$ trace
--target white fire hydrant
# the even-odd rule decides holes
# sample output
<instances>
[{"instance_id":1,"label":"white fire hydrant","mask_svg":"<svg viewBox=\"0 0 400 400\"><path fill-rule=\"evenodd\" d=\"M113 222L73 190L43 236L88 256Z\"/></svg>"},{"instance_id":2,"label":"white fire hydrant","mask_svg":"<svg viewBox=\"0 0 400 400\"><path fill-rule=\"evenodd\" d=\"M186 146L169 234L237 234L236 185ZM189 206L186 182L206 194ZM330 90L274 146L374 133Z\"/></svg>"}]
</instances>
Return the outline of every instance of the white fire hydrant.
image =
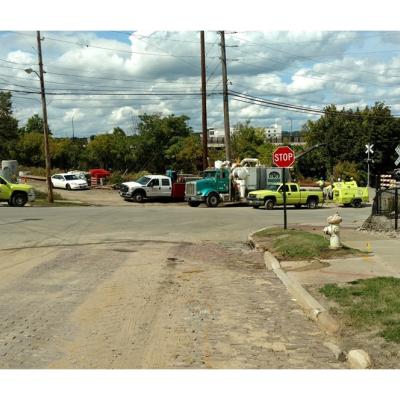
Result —
<instances>
[{"instance_id":1,"label":"white fire hydrant","mask_svg":"<svg viewBox=\"0 0 400 400\"><path fill-rule=\"evenodd\" d=\"M341 216L337 213L333 214L335 215L327 217L328 226L324 227L323 232L328 235L330 235L330 244L329 248L332 249L338 249L342 247L340 240L340 232L339 225L342 221L342 220Z\"/></svg>"}]
</instances>

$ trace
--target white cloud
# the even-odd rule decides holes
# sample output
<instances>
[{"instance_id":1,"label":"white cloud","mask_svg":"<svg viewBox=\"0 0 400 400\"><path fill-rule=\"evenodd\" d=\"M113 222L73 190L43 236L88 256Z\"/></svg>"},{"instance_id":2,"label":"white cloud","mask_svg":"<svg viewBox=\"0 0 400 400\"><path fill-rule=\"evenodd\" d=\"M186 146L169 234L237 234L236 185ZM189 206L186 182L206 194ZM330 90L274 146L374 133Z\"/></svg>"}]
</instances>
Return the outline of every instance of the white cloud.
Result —
<instances>
[{"instance_id":1,"label":"white cloud","mask_svg":"<svg viewBox=\"0 0 400 400\"><path fill-rule=\"evenodd\" d=\"M148 30L130 34L83 32L44 32L43 50L49 121L52 130L56 136L69 136L71 132L71 120L73 116L77 135L86 136L109 130L118 125L127 130L132 127L132 115L136 117L142 113L185 114L190 117L190 123L195 130L201 130L201 102L199 96L175 96L170 93L200 93L199 33L187 31L175 32L159 32ZM264 32L243 32L226 35L228 66L229 89L271 100L317 108L333 103L353 107L384 100L392 105L392 110L399 110L400 58L393 50L394 45L400 42L400 34L375 32L281 31ZM0 88L14 90L14 111L22 126L33 113L41 113L39 93L22 93L39 91L38 78L23 71L28 65L37 69L36 32L0 33L0 77ZM318 118L310 115L240 103L231 98L230 103L231 125L249 118L261 127L280 120L287 130L292 119L294 129L298 129L308 118ZM221 92L221 75L219 38L216 32L206 32L206 40L208 91ZM223 126L222 95L208 96L208 126ZM100 93L118 93L118 96L95 94ZM136 93L135 97L123 93Z\"/></svg>"}]
</instances>

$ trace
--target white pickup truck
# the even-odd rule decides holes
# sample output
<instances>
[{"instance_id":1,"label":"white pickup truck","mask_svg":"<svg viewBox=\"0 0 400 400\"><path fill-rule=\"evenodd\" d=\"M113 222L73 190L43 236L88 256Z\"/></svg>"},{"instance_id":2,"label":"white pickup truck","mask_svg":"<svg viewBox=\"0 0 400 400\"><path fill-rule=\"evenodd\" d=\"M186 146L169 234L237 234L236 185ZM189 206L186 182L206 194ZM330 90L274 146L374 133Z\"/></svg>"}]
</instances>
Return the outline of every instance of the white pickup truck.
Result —
<instances>
[{"instance_id":1,"label":"white pickup truck","mask_svg":"<svg viewBox=\"0 0 400 400\"><path fill-rule=\"evenodd\" d=\"M179 176L178 174L175 182L169 176L163 175L146 175L137 180L138 181L125 182L121 184L119 192L121 196L126 200L132 200L140 203L147 199L167 199L177 201L183 201L185 196L185 182L190 179L194 179L190 176Z\"/></svg>"}]
</instances>

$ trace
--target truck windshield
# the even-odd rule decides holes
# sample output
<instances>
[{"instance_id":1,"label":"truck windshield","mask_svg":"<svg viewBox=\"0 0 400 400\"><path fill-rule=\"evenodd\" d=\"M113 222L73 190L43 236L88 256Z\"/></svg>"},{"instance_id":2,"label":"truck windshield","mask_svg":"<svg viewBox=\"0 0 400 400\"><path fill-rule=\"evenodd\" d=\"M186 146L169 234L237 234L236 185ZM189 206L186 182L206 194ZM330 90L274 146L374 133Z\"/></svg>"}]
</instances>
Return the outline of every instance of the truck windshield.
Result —
<instances>
[{"instance_id":1,"label":"truck windshield","mask_svg":"<svg viewBox=\"0 0 400 400\"><path fill-rule=\"evenodd\" d=\"M217 171L213 170L207 170L202 172L202 177L205 178L211 178L215 177Z\"/></svg>"},{"instance_id":2,"label":"truck windshield","mask_svg":"<svg viewBox=\"0 0 400 400\"><path fill-rule=\"evenodd\" d=\"M151 178L144 176L142 177L137 180L137 184L138 183L142 185L146 185L151 179Z\"/></svg>"},{"instance_id":3,"label":"truck windshield","mask_svg":"<svg viewBox=\"0 0 400 400\"><path fill-rule=\"evenodd\" d=\"M280 185L276 184L267 184L266 189L269 190L273 191L277 191L277 190Z\"/></svg>"}]
</instances>

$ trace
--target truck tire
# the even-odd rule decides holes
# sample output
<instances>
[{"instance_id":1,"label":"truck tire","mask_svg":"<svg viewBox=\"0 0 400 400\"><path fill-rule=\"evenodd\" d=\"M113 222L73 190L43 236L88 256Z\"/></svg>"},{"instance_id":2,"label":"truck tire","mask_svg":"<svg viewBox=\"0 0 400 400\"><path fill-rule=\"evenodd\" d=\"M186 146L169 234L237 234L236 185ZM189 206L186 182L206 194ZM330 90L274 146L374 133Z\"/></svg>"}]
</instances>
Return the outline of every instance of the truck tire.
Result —
<instances>
[{"instance_id":1,"label":"truck tire","mask_svg":"<svg viewBox=\"0 0 400 400\"><path fill-rule=\"evenodd\" d=\"M362 204L361 199L354 199L351 204L352 204L352 207L356 208L360 208Z\"/></svg>"},{"instance_id":2,"label":"truck tire","mask_svg":"<svg viewBox=\"0 0 400 400\"><path fill-rule=\"evenodd\" d=\"M312 197L307 200L307 207L310 209L315 209L318 205L318 200L314 197Z\"/></svg>"},{"instance_id":3,"label":"truck tire","mask_svg":"<svg viewBox=\"0 0 400 400\"><path fill-rule=\"evenodd\" d=\"M272 199L266 199L264 205L265 209L267 210L271 210L273 209L275 205L275 201Z\"/></svg>"},{"instance_id":4,"label":"truck tire","mask_svg":"<svg viewBox=\"0 0 400 400\"><path fill-rule=\"evenodd\" d=\"M201 204L200 203L199 201L193 201L189 200L188 203L189 206L192 207L197 207Z\"/></svg>"},{"instance_id":5,"label":"truck tire","mask_svg":"<svg viewBox=\"0 0 400 400\"><path fill-rule=\"evenodd\" d=\"M215 193L211 193L207 198L207 206L213 208L217 207L220 201L220 200L217 194Z\"/></svg>"},{"instance_id":6,"label":"truck tire","mask_svg":"<svg viewBox=\"0 0 400 400\"><path fill-rule=\"evenodd\" d=\"M17 207L22 207L27 203L28 199L27 194L22 192L18 192L13 194L11 201L12 206Z\"/></svg>"},{"instance_id":7,"label":"truck tire","mask_svg":"<svg viewBox=\"0 0 400 400\"><path fill-rule=\"evenodd\" d=\"M144 192L142 191L137 191L132 194L132 198L135 202L142 203L144 200Z\"/></svg>"}]
</instances>

